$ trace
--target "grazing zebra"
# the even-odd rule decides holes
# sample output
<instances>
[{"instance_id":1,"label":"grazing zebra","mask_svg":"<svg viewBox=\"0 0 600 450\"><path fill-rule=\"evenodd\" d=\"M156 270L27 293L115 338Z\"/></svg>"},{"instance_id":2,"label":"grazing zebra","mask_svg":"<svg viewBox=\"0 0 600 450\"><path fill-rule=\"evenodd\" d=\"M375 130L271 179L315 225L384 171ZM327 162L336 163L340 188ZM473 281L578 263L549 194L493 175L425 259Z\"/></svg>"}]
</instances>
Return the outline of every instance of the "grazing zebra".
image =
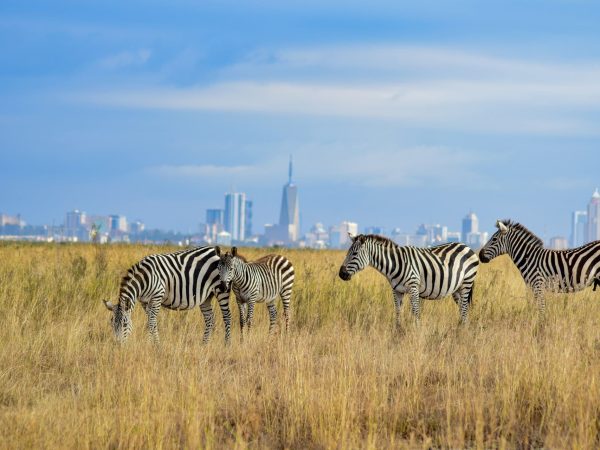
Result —
<instances>
[{"instance_id":1,"label":"grazing zebra","mask_svg":"<svg viewBox=\"0 0 600 450\"><path fill-rule=\"evenodd\" d=\"M249 262L237 252L237 248L233 247L231 251L222 255L218 266L221 283L221 290L225 291L231 288L235 294L240 314L240 328L243 336L244 327L247 323L248 331L252 326L254 307L254 303L266 301L270 321L269 328L269 333L271 333L276 322L277 316L277 311L275 303L277 296L281 296L286 332L289 327L291 293L294 281L294 269L292 263L286 258L280 255L267 255L255 261Z\"/></svg>"},{"instance_id":2,"label":"grazing zebra","mask_svg":"<svg viewBox=\"0 0 600 450\"><path fill-rule=\"evenodd\" d=\"M409 294L412 312L418 323L420 316L420 299L439 299L451 294L459 307L461 323L466 322L468 309L471 302L474 282L478 270L479 262L476 253L464 244L452 243L429 248L419 248L408 246L399 246L391 240L377 235L350 235L352 243L340 268L339 275L342 280L348 281L356 273L371 265L387 278L392 288L395 306L395 320L397 329L401 329L400 310L404 294Z\"/></svg>"},{"instance_id":3,"label":"grazing zebra","mask_svg":"<svg viewBox=\"0 0 600 450\"><path fill-rule=\"evenodd\" d=\"M532 289L541 314L545 309L544 291L569 293L579 291L593 284L595 290L600 284L600 241L591 242L580 247L566 250L553 250L544 248L542 240L521 224L508 220L502 221L498 220L496 224L498 229L485 246L480 250L479 256L482 263L487 263L499 255L508 254L519 270L525 282Z\"/></svg>"},{"instance_id":4,"label":"grazing zebra","mask_svg":"<svg viewBox=\"0 0 600 450\"><path fill-rule=\"evenodd\" d=\"M220 307L225 325L225 341L229 340L231 318L229 308L229 292L219 290L220 281L218 271L219 257L214 247L199 247L166 254L157 254L146 256L131 267L123 278L120 287L118 304L114 305L107 301L103 302L113 314L111 322L118 341L124 342L132 331L131 314L136 302L139 299L148 317L147 329L154 342L158 342L157 316L161 306L173 310L189 310L199 305L205 320L204 342L208 341L214 324L214 316L211 304L212 295L216 296Z\"/></svg>"}]
</instances>

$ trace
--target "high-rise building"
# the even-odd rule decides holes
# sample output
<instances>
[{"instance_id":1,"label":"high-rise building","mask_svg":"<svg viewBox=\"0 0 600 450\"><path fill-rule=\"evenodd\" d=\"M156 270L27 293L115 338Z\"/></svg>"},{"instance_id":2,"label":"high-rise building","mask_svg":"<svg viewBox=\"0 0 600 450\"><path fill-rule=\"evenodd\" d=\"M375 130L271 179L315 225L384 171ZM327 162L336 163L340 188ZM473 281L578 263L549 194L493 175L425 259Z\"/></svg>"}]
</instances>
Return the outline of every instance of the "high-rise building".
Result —
<instances>
[{"instance_id":1,"label":"high-rise building","mask_svg":"<svg viewBox=\"0 0 600 450\"><path fill-rule=\"evenodd\" d=\"M213 242L217 242L217 236L224 228L224 209L206 209L206 227L205 232L208 238Z\"/></svg>"},{"instance_id":2,"label":"high-rise building","mask_svg":"<svg viewBox=\"0 0 600 450\"><path fill-rule=\"evenodd\" d=\"M127 232L128 230L126 217L119 215L109 215L109 230L112 236L119 235Z\"/></svg>"},{"instance_id":3,"label":"high-rise building","mask_svg":"<svg viewBox=\"0 0 600 450\"><path fill-rule=\"evenodd\" d=\"M587 237L587 211L573 211L571 218L571 230L570 243L572 247L577 247L582 245L586 243Z\"/></svg>"},{"instance_id":4,"label":"high-rise building","mask_svg":"<svg viewBox=\"0 0 600 450\"><path fill-rule=\"evenodd\" d=\"M591 242L596 240L600 240L600 193L597 187L588 205L587 212L587 242Z\"/></svg>"},{"instance_id":5,"label":"high-rise building","mask_svg":"<svg viewBox=\"0 0 600 450\"><path fill-rule=\"evenodd\" d=\"M471 212L464 217L462 221L462 229L461 238L463 243L468 243L469 233L478 233L478 219L474 212Z\"/></svg>"},{"instance_id":6,"label":"high-rise building","mask_svg":"<svg viewBox=\"0 0 600 450\"><path fill-rule=\"evenodd\" d=\"M288 177L288 183L283 188L279 226L282 239L288 243L297 241L299 237L300 231L299 211L298 190L297 186L292 181L293 168L291 156L290 158Z\"/></svg>"},{"instance_id":7,"label":"high-rise building","mask_svg":"<svg viewBox=\"0 0 600 450\"><path fill-rule=\"evenodd\" d=\"M245 237L250 238L253 234L253 211L252 209L253 205L253 201L251 200L246 200L245 203Z\"/></svg>"},{"instance_id":8,"label":"high-rise building","mask_svg":"<svg viewBox=\"0 0 600 450\"><path fill-rule=\"evenodd\" d=\"M556 237L552 237L549 242L549 247L554 250L564 250L568 248L568 242L566 238L567 237L557 236Z\"/></svg>"},{"instance_id":9,"label":"high-rise building","mask_svg":"<svg viewBox=\"0 0 600 450\"><path fill-rule=\"evenodd\" d=\"M237 193L233 192L225 195L224 225L224 229L230 234L233 241L243 241L245 238L245 215L246 197L245 193Z\"/></svg>"}]
</instances>

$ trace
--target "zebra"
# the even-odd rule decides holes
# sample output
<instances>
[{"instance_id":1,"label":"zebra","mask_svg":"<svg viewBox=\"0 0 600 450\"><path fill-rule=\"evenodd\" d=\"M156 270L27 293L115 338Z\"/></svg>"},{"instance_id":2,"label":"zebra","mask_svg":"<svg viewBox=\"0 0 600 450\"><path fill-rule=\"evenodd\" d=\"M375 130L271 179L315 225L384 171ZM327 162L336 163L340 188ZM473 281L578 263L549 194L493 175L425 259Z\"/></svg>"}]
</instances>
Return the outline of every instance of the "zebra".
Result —
<instances>
[{"instance_id":1,"label":"zebra","mask_svg":"<svg viewBox=\"0 0 600 450\"><path fill-rule=\"evenodd\" d=\"M544 248L543 241L523 225L511 220L498 220L495 225L498 229L486 244L479 252L480 262L487 263L499 255L508 254L519 270L525 282L533 292L540 314L545 312L545 300L544 291L568 293L577 292L593 284L595 290L600 284L600 241L595 241L573 249L563 250L553 250Z\"/></svg>"},{"instance_id":2,"label":"zebra","mask_svg":"<svg viewBox=\"0 0 600 450\"><path fill-rule=\"evenodd\" d=\"M218 267L221 283L221 291L232 289L235 294L240 316L240 328L242 337L245 324L250 331L253 320L254 306L256 302L266 302L269 314L269 334L273 331L277 318L277 311L275 303L277 296L281 297L285 322L285 330L288 331L290 318L290 301L295 276L293 264L284 256L273 254L265 256L255 261L249 262L233 246L231 253L227 252L221 255Z\"/></svg>"},{"instance_id":3,"label":"zebra","mask_svg":"<svg viewBox=\"0 0 600 450\"><path fill-rule=\"evenodd\" d=\"M351 245L339 271L339 277L345 281L349 281L353 275L370 265L387 278L392 289L395 308L395 323L397 331L401 330L400 312L404 295L409 294L412 312L418 324L420 320L421 299L439 299L451 294L459 309L461 323L466 323L468 310L472 300L474 282L479 266L479 259L474 251L462 243L450 243L428 248L418 248L410 246L400 246L388 238L376 235L363 235L354 236L349 233Z\"/></svg>"},{"instance_id":4,"label":"zebra","mask_svg":"<svg viewBox=\"0 0 600 450\"><path fill-rule=\"evenodd\" d=\"M120 285L118 303L114 305L108 301L104 301L105 306L113 313L111 323L118 342L125 342L132 331L131 313L138 299L147 313L147 329L152 340L158 344L157 315L161 306L173 310L189 310L199 305L205 321L204 342L208 342L214 323L214 316L211 304L213 294L217 298L222 314L225 326L225 342L229 342L231 318L229 307L229 292L220 290L220 281L217 267L220 260L215 247L205 246L164 254L154 254L145 257L129 268Z\"/></svg>"}]
</instances>

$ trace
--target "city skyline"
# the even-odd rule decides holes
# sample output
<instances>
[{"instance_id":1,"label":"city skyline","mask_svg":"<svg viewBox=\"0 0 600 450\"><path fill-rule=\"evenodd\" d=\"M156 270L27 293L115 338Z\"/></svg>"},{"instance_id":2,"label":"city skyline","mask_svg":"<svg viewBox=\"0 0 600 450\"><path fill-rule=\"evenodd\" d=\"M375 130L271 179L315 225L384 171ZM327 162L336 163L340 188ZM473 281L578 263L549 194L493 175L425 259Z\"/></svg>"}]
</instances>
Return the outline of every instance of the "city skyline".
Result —
<instances>
[{"instance_id":1,"label":"city skyline","mask_svg":"<svg viewBox=\"0 0 600 450\"><path fill-rule=\"evenodd\" d=\"M385 227L360 224L346 220L330 223L326 228L321 221L314 224L309 229L293 232L287 218L299 215L297 186L292 183L292 166L290 157L288 182L284 186L280 214L280 222L274 225L265 223L264 233L250 233L244 230L246 226L252 227L252 215L253 201L246 198L245 192L225 192L223 209L209 208L205 210L205 220L194 232L182 233L157 229L146 230L146 224L139 220L128 222L126 216L89 214L77 209L66 212L64 221L60 226L39 225L31 226L19 215L11 216L0 211L0 240L12 235L28 235L17 230L30 230L29 236L53 237L53 239L87 241L96 239L101 243L139 241L156 242L171 241L173 237L181 237L187 244L256 245L268 246L277 245L323 248L342 248L347 245L348 233L380 234L391 238L400 245L430 246L448 242L463 242L474 248L479 248L486 243L491 234L479 228L479 219L472 209L462 220L460 231L454 230L446 224L421 222L412 232L395 226L388 234ZM542 238L548 248L561 249L579 246L591 241L600 240L600 192L596 187L588 202L586 211L572 210L570 234L548 236L532 230ZM290 198L294 207L288 209ZM290 187L294 188L292 196L288 191Z\"/></svg>"}]
</instances>

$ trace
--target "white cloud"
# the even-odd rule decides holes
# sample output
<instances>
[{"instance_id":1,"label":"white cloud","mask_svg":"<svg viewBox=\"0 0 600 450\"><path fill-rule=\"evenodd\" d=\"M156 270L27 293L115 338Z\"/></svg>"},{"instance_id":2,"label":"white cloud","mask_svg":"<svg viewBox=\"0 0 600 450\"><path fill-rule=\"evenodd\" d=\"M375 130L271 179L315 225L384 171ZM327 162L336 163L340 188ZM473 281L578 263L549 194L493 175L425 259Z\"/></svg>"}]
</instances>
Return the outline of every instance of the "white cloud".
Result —
<instances>
[{"instance_id":1,"label":"white cloud","mask_svg":"<svg viewBox=\"0 0 600 450\"><path fill-rule=\"evenodd\" d=\"M221 74L220 80L211 85L182 88L161 87L83 92L75 95L76 100L119 107L182 110L209 110L262 113L278 113L320 116L357 117L395 121L408 126L479 132L509 132L555 135L570 134L599 134L596 123L588 118L589 111L600 111L600 63L581 63L563 64L499 58L464 51L441 48L376 46L372 47L331 47L256 53ZM114 61L128 60L124 56Z\"/></svg>"}]
</instances>

